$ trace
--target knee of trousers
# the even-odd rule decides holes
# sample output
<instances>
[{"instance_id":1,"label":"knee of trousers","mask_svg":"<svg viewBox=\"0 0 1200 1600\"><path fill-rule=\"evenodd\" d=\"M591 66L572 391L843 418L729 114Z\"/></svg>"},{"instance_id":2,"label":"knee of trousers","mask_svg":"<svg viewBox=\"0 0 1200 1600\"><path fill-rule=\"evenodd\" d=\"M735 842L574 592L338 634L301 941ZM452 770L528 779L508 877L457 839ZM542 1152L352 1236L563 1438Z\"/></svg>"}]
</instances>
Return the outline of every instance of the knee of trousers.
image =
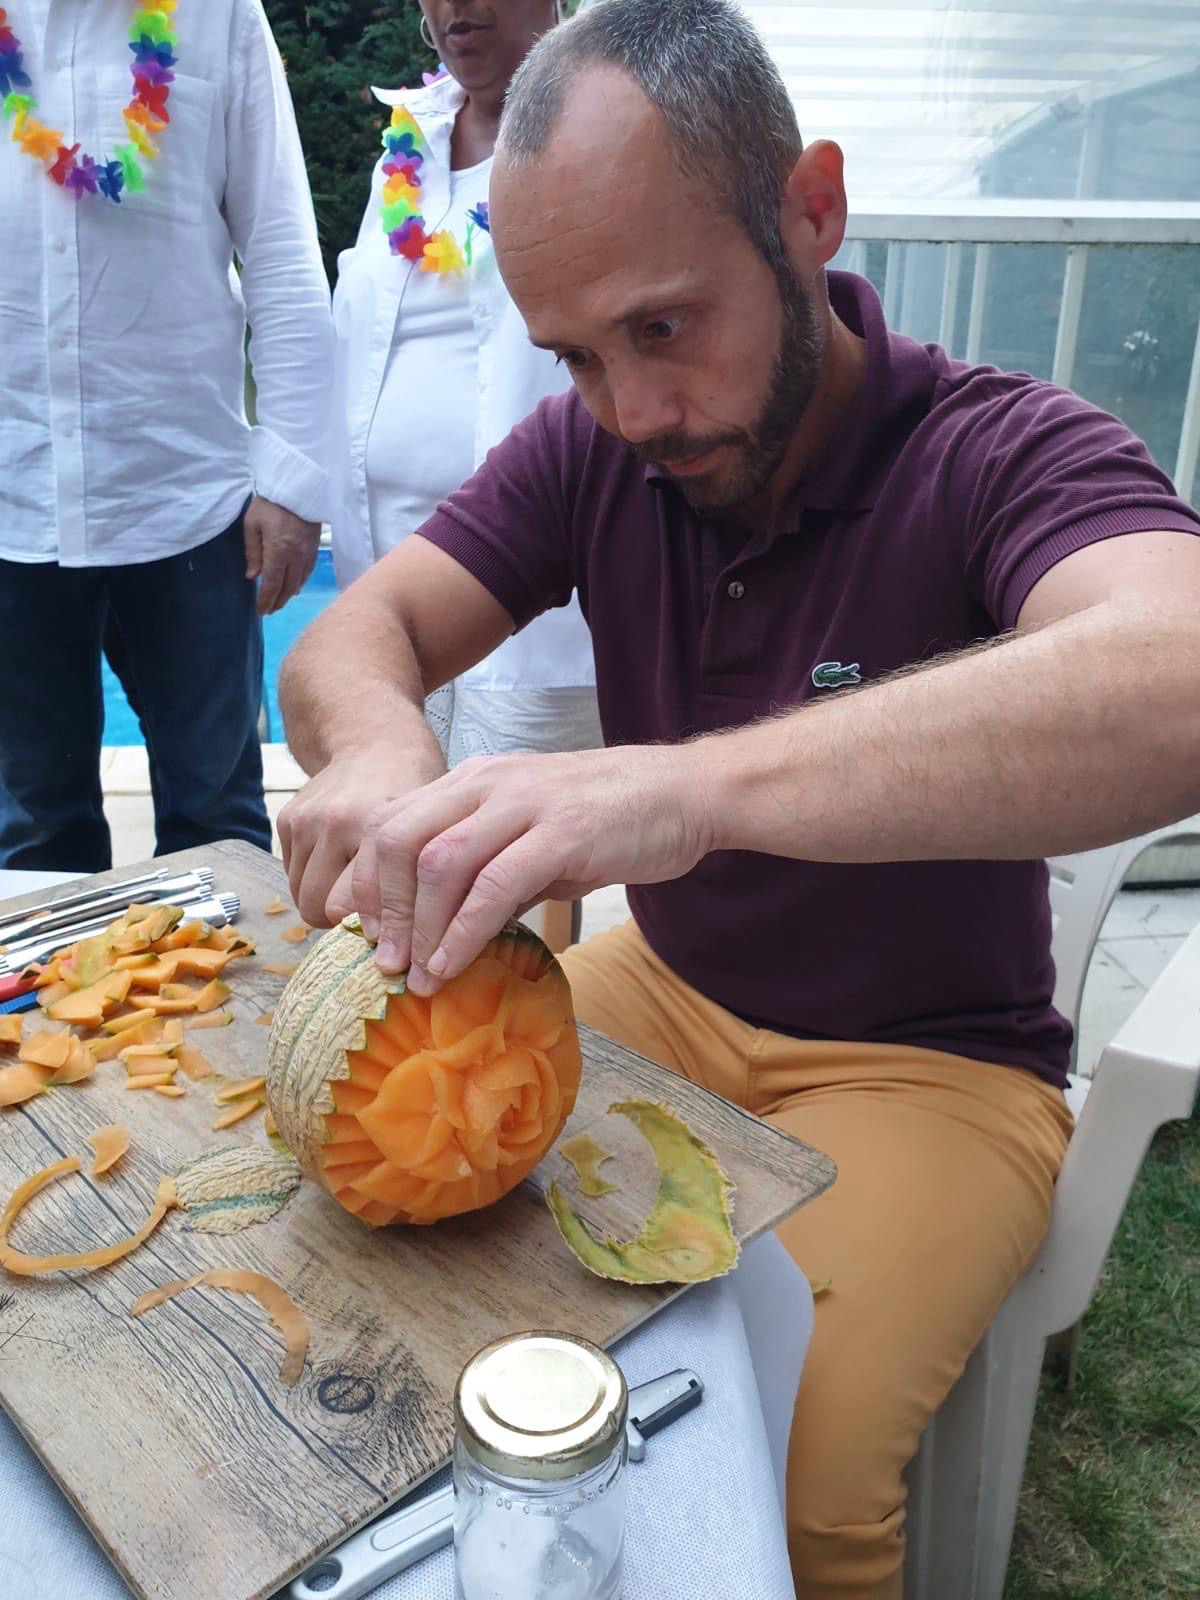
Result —
<instances>
[{"instance_id":1,"label":"knee of trousers","mask_svg":"<svg viewBox=\"0 0 1200 1600\"><path fill-rule=\"evenodd\" d=\"M905 1498L901 1441L875 1435L866 1417L853 1417L850 1404L833 1408L799 1408L793 1426L787 1473L787 1525L789 1549L799 1600L897 1600L904 1553Z\"/></svg>"},{"instance_id":2,"label":"knee of trousers","mask_svg":"<svg viewBox=\"0 0 1200 1600\"><path fill-rule=\"evenodd\" d=\"M798 1600L899 1600L904 1553L904 1509L899 1503L881 1518L870 1518L846 1506L846 1521L812 1515L802 1502L797 1504L789 1483L788 1544Z\"/></svg>"}]
</instances>

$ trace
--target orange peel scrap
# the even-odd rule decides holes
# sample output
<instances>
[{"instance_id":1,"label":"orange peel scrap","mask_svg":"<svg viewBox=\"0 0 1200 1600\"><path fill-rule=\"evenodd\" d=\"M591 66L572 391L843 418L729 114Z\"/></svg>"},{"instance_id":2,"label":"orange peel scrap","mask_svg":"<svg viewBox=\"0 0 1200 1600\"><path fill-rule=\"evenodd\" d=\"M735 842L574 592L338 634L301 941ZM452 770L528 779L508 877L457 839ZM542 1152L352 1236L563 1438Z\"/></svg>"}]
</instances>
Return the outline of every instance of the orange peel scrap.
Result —
<instances>
[{"instance_id":1,"label":"orange peel scrap","mask_svg":"<svg viewBox=\"0 0 1200 1600\"><path fill-rule=\"evenodd\" d=\"M186 1279L175 1280L143 1293L131 1308L130 1317L137 1318L189 1289L202 1286L225 1289L249 1295L258 1301L284 1338L285 1354L280 1373L280 1381L284 1386L293 1387L302 1374L309 1342L309 1329L303 1314L283 1289L270 1277L243 1269L215 1268Z\"/></svg>"},{"instance_id":2,"label":"orange peel scrap","mask_svg":"<svg viewBox=\"0 0 1200 1600\"><path fill-rule=\"evenodd\" d=\"M9 1107L19 1105L39 1094L45 1089L49 1072L35 1064L19 1061L13 1065L0 1069L0 1107Z\"/></svg>"},{"instance_id":3,"label":"orange peel scrap","mask_svg":"<svg viewBox=\"0 0 1200 1600\"><path fill-rule=\"evenodd\" d=\"M57 1031L43 1030L36 1033L22 1043L19 1052L19 1060L56 1071L66 1065L70 1051L72 1036L68 1028Z\"/></svg>"},{"instance_id":4,"label":"orange peel scrap","mask_svg":"<svg viewBox=\"0 0 1200 1600\"><path fill-rule=\"evenodd\" d=\"M266 1102L266 1094L260 1093L237 1102L215 1119L211 1125L212 1129L216 1131L229 1127L261 1108Z\"/></svg>"},{"instance_id":5,"label":"orange peel scrap","mask_svg":"<svg viewBox=\"0 0 1200 1600\"><path fill-rule=\"evenodd\" d=\"M200 1014L213 1012L232 994L229 986L218 978L214 978L195 993L195 1008Z\"/></svg>"},{"instance_id":6,"label":"orange peel scrap","mask_svg":"<svg viewBox=\"0 0 1200 1600\"><path fill-rule=\"evenodd\" d=\"M205 1028L213 1028L230 1024L233 1019L231 1013L223 1011L213 1011L201 1015L188 1017L186 1023L188 1030L193 1031Z\"/></svg>"},{"instance_id":7,"label":"orange peel scrap","mask_svg":"<svg viewBox=\"0 0 1200 1600\"><path fill-rule=\"evenodd\" d=\"M145 1241L177 1202L174 1180L168 1176L161 1177L153 1207L145 1222L133 1235L114 1244L86 1252L45 1255L31 1255L15 1248L9 1242L9 1234L15 1220L28 1201L57 1178L81 1170L80 1158L72 1155L26 1178L11 1195L0 1213L0 1265L15 1275L29 1275L74 1268L95 1268L108 1265L128 1255Z\"/></svg>"},{"instance_id":8,"label":"orange peel scrap","mask_svg":"<svg viewBox=\"0 0 1200 1600\"><path fill-rule=\"evenodd\" d=\"M215 1095L215 1101L220 1104L236 1100L245 1095L257 1092L265 1089L266 1081L265 1076L259 1075L242 1079L221 1088Z\"/></svg>"},{"instance_id":9,"label":"orange peel scrap","mask_svg":"<svg viewBox=\"0 0 1200 1600\"><path fill-rule=\"evenodd\" d=\"M129 1127L124 1124L110 1124L94 1130L87 1139L95 1154L90 1171L92 1176L97 1176L111 1169L127 1151L130 1141Z\"/></svg>"},{"instance_id":10,"label":"orange peel scrap","mask_svg":"<svg viewBox=\"0 0 1200 1600\"><path fill-rule=\"evenodd\" d=\"M78 1037L72 1037L67 1058L63 1066L55 1071L48 1080L48 1087L79 1082L88 1077L96 1070L97 1058Z\"/></svg>"},{"instance_id":11,"label":"orange peel scrap","mask_svg":"<svg viewBox=\"0 0 1200 1600\"><path fill-rule=\"evenodd\" d=\"M183 1044L176 1049L173 1059L186 1076L194 1081L199 1081L212 1076L214 1070L204 1055L194 1046Z\"/></svg>"}]
</instances>

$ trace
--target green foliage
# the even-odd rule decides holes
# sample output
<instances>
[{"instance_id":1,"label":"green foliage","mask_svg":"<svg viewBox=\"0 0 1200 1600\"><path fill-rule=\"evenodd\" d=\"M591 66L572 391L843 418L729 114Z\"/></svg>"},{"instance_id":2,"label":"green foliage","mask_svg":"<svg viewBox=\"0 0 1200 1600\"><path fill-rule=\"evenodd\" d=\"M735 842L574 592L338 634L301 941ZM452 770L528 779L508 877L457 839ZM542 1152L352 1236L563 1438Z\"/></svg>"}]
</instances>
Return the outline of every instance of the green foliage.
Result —
<instances>
[{"instance_id":1,"label":"green foliage","mask_svg":"<svg viewBox=\"0 0 1200 1600\"><path fill-rule=\"evenodd\" d=\"M1155 1141L1117 1236L1099 1291L1082 1325L1077 1384L1069 1391L1053 1373L1043 1377L1005 1600L1194 1600L1200 1592L1200 1356L1195 1333L1200 1319L1200 1119L1164 1128Z\"/></svg>"},{"instance_id":2,"label":"green foliage","mask_svg":"<svg viewBox=\"0 0 1200 1600\"><path fill-rule=\"evenodd\" d=\"M327 274L334 281L337 253L354 242L369 193L370 175L380 153L380 137L388 114L369 92L372 83L391 87L420 84L422 72L434 70L434 59L419 37L420 11L412 0L311 0L265 0L266 10L285 63L306 157Z\"/></svg>"}]
</instances>

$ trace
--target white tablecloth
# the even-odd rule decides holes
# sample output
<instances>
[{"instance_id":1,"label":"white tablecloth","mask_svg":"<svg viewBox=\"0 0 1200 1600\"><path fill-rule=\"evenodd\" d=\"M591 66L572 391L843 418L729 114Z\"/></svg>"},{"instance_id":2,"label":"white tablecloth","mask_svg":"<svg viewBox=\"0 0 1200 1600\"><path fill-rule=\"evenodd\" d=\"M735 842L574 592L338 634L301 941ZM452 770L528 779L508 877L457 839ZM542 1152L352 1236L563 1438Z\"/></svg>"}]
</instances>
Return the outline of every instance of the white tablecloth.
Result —
<instances>
[{"instance_id":1,"label":"white tablecloth","mask_svg":"<svg viewBox=\"0 0 1200 1600\"><path fill-rule=\"evenodd\" d=\"M703 1404L648 1441L646 1461L631 1465L624 1600L694 1600L703 1595L726 1600L793 1600L782 1512L788 1425L812 1324L812 1302L807 1283L773 1236L748 1247L737 1270L726 1279L690 1290L613 1349L632 1385L679 1366L694 1369L706 1385ZM129 1600L129 1591L8 1417L0 1411L0 1600ZM453 1560L448 1548L377 1587L372 1600L452 1600ZM0 872L0 899L39 887L34 875ZM195 1600L242 1600L224 1596L197 1596ZM0 1315L0 1341L7 1325ZM60 879L39 874L41 883Z\"/></svg>"}]
</instances>

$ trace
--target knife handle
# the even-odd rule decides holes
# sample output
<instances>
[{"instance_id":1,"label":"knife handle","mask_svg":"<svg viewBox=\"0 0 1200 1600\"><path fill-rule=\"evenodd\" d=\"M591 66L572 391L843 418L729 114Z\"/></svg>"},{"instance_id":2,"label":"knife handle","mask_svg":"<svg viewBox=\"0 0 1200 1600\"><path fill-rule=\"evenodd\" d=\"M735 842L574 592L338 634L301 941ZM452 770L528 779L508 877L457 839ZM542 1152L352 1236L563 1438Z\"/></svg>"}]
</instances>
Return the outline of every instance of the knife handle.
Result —
<instances>
[{"instance_id":1,"label":"knife handle","mask_svg":"<svg viewBox=\"0 0 1200 1600\"><path fill-rule=\"evenodd\" d=\"M373 1523L345 1541L292 1582L288 1592L291 1600L359 1600L386 1579L453 1541L454 1496L451 1485Z\"/></svg>"},{"instance_id":2,"label":"knife handle","mask_svg":"<svg viewBox=\"0 0 1200 1600\"><path fill-rule=\"evenodd\" d=\"M36 1009L39 1003L37 992L30 988L20 992L14 996L0 1001L0 1015L19 1013Z\"/></svg>"}]
</instances>

